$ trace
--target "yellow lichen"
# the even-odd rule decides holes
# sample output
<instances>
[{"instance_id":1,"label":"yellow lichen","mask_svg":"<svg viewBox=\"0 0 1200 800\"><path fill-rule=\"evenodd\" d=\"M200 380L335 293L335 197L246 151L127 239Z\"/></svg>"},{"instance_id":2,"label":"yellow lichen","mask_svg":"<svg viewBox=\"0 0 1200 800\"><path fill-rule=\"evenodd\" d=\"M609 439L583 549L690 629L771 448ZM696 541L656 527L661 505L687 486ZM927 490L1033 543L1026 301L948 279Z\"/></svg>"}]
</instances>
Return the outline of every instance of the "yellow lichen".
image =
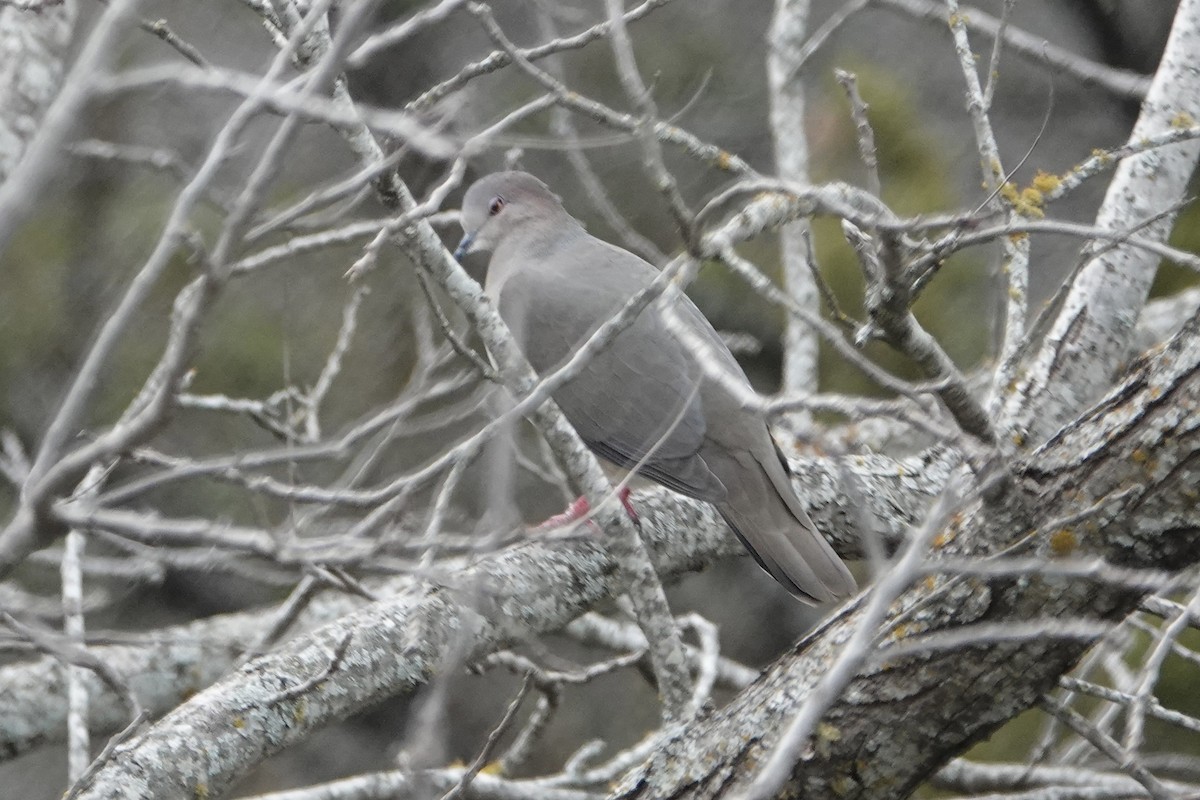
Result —
<instances>
[{"instance_id":1,"label":"yellow lichen","mask_svg":"<svg viewBox=\"0 0 1200 800\"><path fill-rule=\"evenodd\" d=\"M232 721L233 727L240 730L244 728L246 724L245 718L241 716L235 716Z\"/></svg>"},{"instance_id":2,"label":"yellow lichen","mask_svg":"<svg viewBox=\"0 0 1200 800\"><path fill-rule=\"evenodd\" d=\"M206 783L201 782L196 784L193 793L194 800L206 800L210 796L208 787Z\"/></svg>"},{"instance_id":3,"label":"yellow lichen","mask_svg":"<svg viewBox=\"0 0 1200 800\"><path fill-rule=\"evenodd\" d=\"M1055 557L1061 558L1069 555L1078 547L1078 540L1074 532L1068 528L1063 528L1056 531L1050 536L1049 541L1050 550Z\"/></svg>"},{"instance_id":4,"label":"yellow lichen","mask_svg":"<svg viewBox=\"0 0 1200 800\"><path fill-rule=\"evenodd\" d=\"M842 736L839 730L834 725L824 722L818 723L816 732L819 740L830 742L836 742L841 740Z\"/></svg>"},{"instance_id":5,"label":"yellow lichen","mask_svg":"<svg viewBox=\"0 0 1200 800\"><path fill-rule=\"evenodd\" d=\"M1190 114L1184 111L1180 111L1172 117L1169 124L1174 128L1179 129L1185 129L1193 127L1197 125L1196 119Z\"/></svg>"},{"instance_id":6,"label":"yellow lichen","mask_svg":"<svg viewBox=\"0 0 1200 800\"><path fill-rule=\"evenodd\" d=\"M1027 187L1017 194L1014 188L1013 193L1016 198L1009 198L1016 212L1025 217L1039 219L1045 217L1042 208L1044 204L1044 198L1041 192L1033 187Z\"/></svg>"},{"instance_id":7,"label":"yellow lichen","mask_svg":"<svg viewBox=\"0 0 1200 800\"><path fill-rule=\"evenodd\" d=\"M845 796L854 791L855 785L854 781L849 777L842 775L838 775L831 780L830 787L833 792L839 796Z\"/></svg>"},{"instance_id":8,"label":"yellow lichen","mask_svg":"<svg viewBox=\"0 0 1200 800\"><path fill-rule=\"evenodd\" d=\"M1136 464L1145 465L1150 461L1150 456L1144 449L1138 448L1131 453L1131 458Z\"/></svg>"},{"instance_id":9,"label":"yellow lichen","mask_svg":"<svg viewBox=\"0 0 1200 800\"><path fill-rule=\"evenodd\" d=\"M957 528L952 525L946 528L937 534L934 539L934 545L938 548L944 547L955 539L957 534ZM955 519L951 521L956 525L960 524L962 519Z\"/></svg>"},{"instance_id":10,"label":"yellow lichen","mask_svg":"<svg viewBox=\"0 0 1200 800\"><path fill-rule=\"evenodd\" d=\"M1058 189L1062 182L1060 178L1053 174L1038 170L1035 175L1031 183L1032 187L1043 193L1049 193Z\"/></svg>"},{"instance_id":11,"label":"yellow lichen","mask_svg":"<svg viewBox=\"0 0 1200 800\"><path fill-rule=\"evenodd\" d=\"M818 722L815 739L812 743L812 750L815 750L820 757L825 758L829 758L829 746L841 739L841 732L836 728L827 722Z\"/></svg>"},{"instance_id":12,"label":"yellow lichen","mask_svg":"<svg viewBox=\"0 0 1200 800\"><path fill-rule=\"evenodd\" d=\"M999 190L999 195L1010 204L1019 215L1030 218L1042 218L1044 214L1042 207L1044 200L1041 192L1035 188L1028 187L1020 191L1015 184L1010 181L1002 184Z\"/></svg>"},{"instance_id":13,"label":"yellow lichen","mask_svg":"<svg viewBox=\"0 0 1200 800\"><path fill-rule=\"evenodd\" d=\"M724 150L720 150L715 161L717 168L723 171L728 171L731 169L732 157L730 153Z\"/></svg>"}]
</instances>

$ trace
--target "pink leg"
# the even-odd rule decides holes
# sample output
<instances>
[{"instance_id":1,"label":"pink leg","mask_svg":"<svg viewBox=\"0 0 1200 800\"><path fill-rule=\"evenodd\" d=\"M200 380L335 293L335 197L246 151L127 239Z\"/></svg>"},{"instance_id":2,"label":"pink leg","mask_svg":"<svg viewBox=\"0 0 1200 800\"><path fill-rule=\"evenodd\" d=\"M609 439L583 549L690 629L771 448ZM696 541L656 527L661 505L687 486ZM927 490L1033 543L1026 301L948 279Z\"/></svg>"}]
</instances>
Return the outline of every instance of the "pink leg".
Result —
<instances>
[{"instance_id":1,"label":"pink leg","mask_svg":"<svg viewBox=\"0 0 1200 800\"><path fill-rule=\"evenodd\" d=\"M570 504L564 512L551 517L535 527L535 531L544 532L567 526L584 518L590 513L590 505L585 496L580 496ZM637 523L639 522L639 517L629 499L631 490L627 487L623 487L619 492L618 496L630 519Z\"/></svg>"},{"instance_id":2,"label":"pink leg","mask_svg":"<svg viewBox=\"0 0 1200 800\"><path fill-rule=\"evenodd\" d=\"M631 492L630 488L627 486L621 489L618 495L621 502L631 520L635 523L639 523L640 519L638 514L629 499Z\"/></svg>"},{"instance_id":3,"label":"pink leg","mask_svg":"<svg viewBox=\"0 0 1200 800\"><path fill-rule=\"evenodd\" d=\"M535 531L547 531L567 526L585 517L590 511L590 506L585 496L580 496L570 504L564 512L550 517L535 527Z\"/></svg>"}]
</instances>

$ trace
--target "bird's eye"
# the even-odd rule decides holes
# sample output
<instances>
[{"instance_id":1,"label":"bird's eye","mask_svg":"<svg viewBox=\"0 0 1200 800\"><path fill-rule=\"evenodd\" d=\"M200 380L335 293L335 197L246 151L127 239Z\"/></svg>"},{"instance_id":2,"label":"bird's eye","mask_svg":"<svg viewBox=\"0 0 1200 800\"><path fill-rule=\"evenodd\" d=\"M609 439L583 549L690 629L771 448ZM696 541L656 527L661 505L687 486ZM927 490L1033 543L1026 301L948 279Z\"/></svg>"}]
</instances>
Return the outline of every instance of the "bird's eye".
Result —
<instances>
[{"instance_id":1,"label":"bird's eye","mask_svg":"<svg viewBox=\"0 0 1200 800\"><path fill-rule=\"evenodd\" d=\"M488 210L489 216L494 216L500 212L504 206L505 202L502 197L496 196L491 201Z\"/></svg>"}]
</instances>

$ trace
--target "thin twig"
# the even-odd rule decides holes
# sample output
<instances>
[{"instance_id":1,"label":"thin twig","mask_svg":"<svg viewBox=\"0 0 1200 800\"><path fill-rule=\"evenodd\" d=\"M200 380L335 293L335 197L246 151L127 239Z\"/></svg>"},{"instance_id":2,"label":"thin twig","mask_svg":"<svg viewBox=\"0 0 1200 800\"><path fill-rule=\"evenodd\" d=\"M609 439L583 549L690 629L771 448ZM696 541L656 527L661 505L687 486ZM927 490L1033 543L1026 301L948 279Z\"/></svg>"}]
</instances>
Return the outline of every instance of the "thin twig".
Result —
<instances>
[{"instance_id":1,"label":"thin twig","mask_svg":"<svg viewBox=\"0 0 1200 800\"><path fill-rule=\"evenodd\" d=\"M492 382L499 382L499 377L494 368L476 351L465 343L453 328L433 293L429 278L422 270L416 270L415 274L425 296L443 334L455 352L470 362L485 379Z\"/></svg>"},{"instance_id":2,"label":"thin twig","mask_svg":"<svg viewBox=\"0 0 1200 800\"><path fill-rule=\"evenodd\" d=\"M1040 705L1047 711L1111 760L1123 771L1143 786L1153 800L1175 800L1175 795L1137 759L1124 753L1118 743L1079 714L1058 700L1048 696L1041 699Z\"/></svg>"},{"instance_id":3,"label":"thin twig","mask_svg":"<svg viewBox=\"0 0 1200 800\"><path fill-rule=\"evenodd\" d=\"M460 89L476 77L496 71L520 59L532 62L563 51L582 47L609 34L610 22L606 20L576 35L562 38L534 47L515 51L506 47L493 52L483 59L468 65L452 78L431 88L408 104L408 110L419 111L427 110L444 97ZM670 0L647 0L624 15L625 22L636 21L657 8L667 4Z\"/></svg>"},{"instance_id":4,"label":"thin twig","mask_svg":"<svg viewBox=\"0 0 1200 800\"><path fill-rule=\"evenodd\" d=\"M480 771L489 761L501 738L511 725L522 702L532 686L532 674L527 674L515 696L509 704L501 720L489 734L484 746L456 784L442 796L442 800L461 800Z\"/></svg>"},{"instance_id":5,"label":"thin twig","mask_svg":"<svg viewBox=\"0 0 1200 800\"><path fill-rule=\"evenodd\" d=\"M882 196L882 187L878 167L878 159L873 130L868 117L869 106L864 101L858 89L857 76L853 73L836 68L835 77L845 92L850 103L851 115L855 125L859 154L867 173L867 190L877 196Z\"/></svg>"},{"instance_id":6,"label":"thin twig","mask_svg":"<svg viewBox=\"0 0 1200 800\"><path fill-rule=\"evenodd\" d=\"M151 20L142 19L138 24L141 29L152 34L174 49L190 62L203 69L207 69L211 65L195 46L182 39L170 29L165 19Z\"/></svg>"},{"instance_id":7,"label":"thin twig","mask_svg":"<svg viewBox=\"0 0 1200 800\"><path fill-rule=\"evenodd\" d=\"M300 683L263 700L254 702L253 706L264 707L284 703L301 697L325 681L339 669L353 637L353 631L347 631L335 645L330 655L329 662L323 670Z\"/></svg>"},{"instance_id":8,"label":"thin twig","mask_svg":"<svg viewBox=\"0 0 1200 800\"><path fill-rule=\"evenodd\" d=\"M990 111L993 101L995 89L999 79L999 64L1005 40L1005 36L1010 22L1011 16L1016 4L1016 0L1005 0L997 32L994 37L992 50L986 74L987 78L983 95L984 111Z\"/></svg>"}]
</instances>

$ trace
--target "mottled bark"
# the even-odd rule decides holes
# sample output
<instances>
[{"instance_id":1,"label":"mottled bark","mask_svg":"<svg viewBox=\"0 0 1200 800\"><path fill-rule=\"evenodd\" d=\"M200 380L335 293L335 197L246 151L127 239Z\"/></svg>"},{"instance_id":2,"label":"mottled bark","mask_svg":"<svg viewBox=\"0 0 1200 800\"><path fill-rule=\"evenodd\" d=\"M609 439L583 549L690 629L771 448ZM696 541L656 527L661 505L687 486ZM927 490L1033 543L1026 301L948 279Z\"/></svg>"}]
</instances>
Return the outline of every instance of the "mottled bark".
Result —
<instances>
[{"instance_id":1,"label":"mottled bark","mask_svg":"<svg viewBox=\"0 0 1200 800\"><path fill-rule=\"evenodd\" d=\"M1128 350L1130 339L1158 268L1160 257L1146 250L1126 245L1099 247L1076 278L1040 349L1025 366L1023 379L1007 399L1003 421L1013 429L1015 438L1033 448L1093 401L1109 386ZM1095 222L1098 229L1116 231L1136 230L1147 239L1166 242L1200 156L1200 141L1190 141L1145 152L1120 162ZM1200 74L1195 57L1200 50L1200 0L1182 0L1162 59L1129 140L1134 141L1183 125L1191 125L1200 113Z\"/></svg>"},{"instance_id":2,"label":"mottled bark","mask_svg":"<svg viewBox=\"0 0 1200 800\"><path fill-rule=\"evenodd\" d=\"M10 174L25 151L51 101L55 97L62 78L64 61L77 10L74 0L69 0L58 5L49 5L37 10L24 10L16 7L0 5L0 126L0 183Z\"/></svg>"},{"instance_id":3,"label":"mottled bark","mask_svg":"<svg viewBox=\"0 0 1200 800\"><path fill-rule=\"evenodd\" d=\"M4 252L12 235L35 207L33 201L60 162L62 147L73 125L77 124L94 88L94 81L115 61L120 49L119 40L138 0L112 0L94 22L87 40L68 73L61 81L61 90L47 92L48 78L44 73L30 84L39 87L37 105L23 104L18 107L17 120L32 114L40 120L32 123L32 116L20 126L21 156L7 164L8 171L0 182L0 253ZM64 25L55 25L44 31L43 38L7 39L7 46L30 44L34 75L40 69L61 70L62 46L69 35L70 16L69 5ZM29 74L30 64L17 60L16 75ZM0 30L13 31L6 24L12 21L0 18ZM7 115L9 109L0 103L0 114ZM48 8L38 13L50 13Z\"/></svg>"},{"instance_id":4,"label":"mottled bark","mask_svg":"<svg viewBox=\"0 0 1200 800\"><path fill-rule=\"evenodd\" d=\"M851 457L842 465L824 458L793 462L809 512L846 558L862 557L864 549L859 537L859 516L852 511L865 502L865 517L879 521L872 531L884 550L898 543L959 463L949 451L939 450L900 460L876 456ZM148 642L95 645L90 649L119 675L128 676L139 701L153 716L163 715L234 668L244 649L251 645L274 609L261 609L218 616L158 631ZM721 558L745 554L710 507L663 490L637 493L635 502L664 580L701 569ZM14 757L42 744L62 741L66 728L66 687L54 657L48 657L0 668L0 760ZM519 548L529 582L544 577L536 590L550 596L564 596L569 604L582 602L573 588L554 584L545 564L560 557L576 561L581 569L602 571L599 560L570 555L577 543L566 541ZM332 590L317 596L297 618L289 633L298 638L368 605L363 599ZM129 715L119 696L93 673L85 676L92 702L90 721L94 732L111 733L126 725ZM367 583L375 593L385 598L414 590L419 583L406 576ZM523 639L553 622L544 621L512 635ZM483 560L511 558L502 553ZM366 699L348 698L353 705ZM685 525L687 536L677 534Z\"/></svg>"},{"instance_id":5,"label":"mottled bark","mask_svg":"<svg viewBox=\"0 0 1200 800\"><path fill-rule=\"evenodd\" d=\"M1026 576L1020 579L944 578L921 580L893 604L872 659L827 712L810 749L795 767L787 796L904 798L942 764L1035 703L1094 641L1095 635L1045 634L1017 640L997 634L997 626L1040 620L1117 621L1132 610L1141 593L1131 588L1092 580ZM1096 407L1018 465L1000 499L963 506L936 539L936 557L989 554L1011 545L1011 553L1052 560L1063 555L1098 556L1123 567L1178 569L1200 560L1200 514L1194 489L1200 473L1200 323L1194 318L1162 352L1143 362ZM738 698L711 717L683 728L652 760L629 776L615 796L625 799L737 796L754 778L756 770L828 668L855 625L858 611L851 607L796 646ZM969 637L974 625L981 635L978 642L914 653L925 638L953 632Z\"/></svg>"},{"instance_id":6,"label":"mottled bark","mask_svg":"<svg viewBox=\"0 0 1200 800\"><path fill-rule=\"evenodd\" d=\"M422 584L316 631L248 665L177 709L145 735L120 748L84 797L152 797L204 790L217 793L260 760L319 727L375 700L420 686L460 650L470 661L501 645L556 628L618 588L612 557L596 542L583 538L559 543L532 543L507 550L439 585ZM1053 618L1117 619L1131 609L1139 593L1086 581L1039 579L988 582L961 578L922 582L897 602L879 655L828 713L810 757L797 766L795 786L805 794L902 797L941 763L1033 703L1090 643L1084 638L985 641L969 648L888 658L887 647L918 645L922 637L982 624ZM1190 495L1200 467L1200 337L1194 320L1162 353L1144 363L1099 406L1018 467L1001 499L963 509L937 539L941 555L982 554L1034 531L1020 551L1049 558L1064 552L1097 554L1125 566L1178 568L1200 557L1200 516ZM844 641L856 619L851 608L774 665L758 682L711 718L690 724L629 781L623 796L716 796L744 785ZM665 575L694 567L713 521L648 504L644 513L648 538ZM287 692L322 674L324 679L293 695Z\"/></svg>"},{"instance_id":7,"label":"mottled bark","mask_svg":"<svg viewBox=\"0 0 1200 800\"><path fill-rule=\"evenodd\" d=\"M800 184L809 183L807 131L805 125L805 96L801 70L804 48L809 35L808 19L810 8L809 0L777 0L768 39L770 46L766 61L771 100L771 124L775 147L776 170L780 178ZM780 234L782 268L786 290L799 306L813 313L818 311L817 288L808 266L806 238L810 229L808 220L797 220L782 228ZM783 389L792 392L816 390L818 343L816 334L805 321L794 315L788 315L784 336Z\"/></svg>"},{"instance_id":8,"label":"mottled bark","mask_svg":"<svg viewBox=\"0 0 1200 800\"><path fill-rule=\"evenodd\" d=\"M586 610L639 584L619 576L641 570L641 586L658 587L627 521L625 541L586 536L531 541L461 564L439 561L436 579L400 578L371 585L385 599L372 603L334 594L317 598L295 624L293 640L240 667L240 653L263 613L230 615L157 633L153 642L88 648L129 682L151 714L168 716L120 746L83 788L83 797L217 797L273 753L384 697L411 692L441 672L564 626ZM1049 564L1066 555L1091 555L1125 567L1174 569L1200 560L1195 461L1200 447L1200 325L1194 320L1089 414L1069 422L1111 384L1116 365L1131 352L1131 333L1158 261L1117 246L1081 273L1029 377L1007 408L1030 443L1067 425L1034 454L1002 466L1006 480L962 506L935 539L937 557L982 556L1006 547ZM1053 577L1028 568L1019 578L973 576L960 559L947 577L922 577L894 603L870 657L825 714L808 751L796 762L788 795L904 797L950 758L1036 702L1096 639L1098 624L1122 619L1140 598L1137 586L1096 577ZM617 792L622 797L741 795L832 665L864 612L860 601L798 644L726 708L680 728ZM802 495L818 525L847 557L890 550L920 523L933 497L966 468L949 435L945 444L904 460L873 455L810 459L795 465ZM864 224L895 223L887 209L845 186L804 187L802 106L796 76L808 3L779 0L771 68L782 182L760 182L752 199L701 242L704 256L734 254L734 244L820 211ZM23 162L17 162L36 124L0 136L0 176L18 165L0 195L0 251L47 177L100 69L118 53L110 47L136 2L113 0L77 67L81 76L60 94ZM711 508L660 491L638 498L645 544L665 580L741 551ZM55 658L0 669L0 759L64 737L68 700ZM465 311L517 395L535 386L533 378L476 284L448 260L438 236L414 215L397 234L407 253ZM1098 228L1125 228L1179 200L1200 147L1193 143L1145 153L1117 175ZM1182 0L1176 34L1135 136L1194 121L1197 81L1194 60L1200 0ZM595 497L608 488L578 439L551 406L531 414L580 485ZM744 162L660 120L651 127L656 137L723 169L752 177ZM108 686L86 674L92 728L110 732L125 723L128 712ZM809 390L815 339L797 317L789 334L789 386ZM87 527L78 502L57 489L38 499L38 514ZM555 95L565 108L584 109L622 131L642 125L565 89ZM85 410L88 387L46 437L56 456ZM1195 297L1175 301L1164 318L1143 317L1152 343L1176 327L1165 318L1195 313ZM666 606L642 617L652 646L676 635ZM383 155L366 127L344 132L365 164L377 164ZM166 233L142 280L148 292L176 244ZM420 208L399 182L384 193L410 213ZM805 279L798 240L785 233L787 261ZM672 671L687 675L681 647L658 657ZM204 177L175 209L181 224L204 185ZM108 452L79 459L79 469L128 449L130 440ZM976 447L973 463L1007 456ZM1146 234L1161 239L1169 227L1169 214ZM0 47L6 40L6 8L0 5ZM102 355L83 381L99 380ZM811 294L793 309L812 311ZM211 151L218 164L227 141Z\"/></svg>"}]
</instances>

